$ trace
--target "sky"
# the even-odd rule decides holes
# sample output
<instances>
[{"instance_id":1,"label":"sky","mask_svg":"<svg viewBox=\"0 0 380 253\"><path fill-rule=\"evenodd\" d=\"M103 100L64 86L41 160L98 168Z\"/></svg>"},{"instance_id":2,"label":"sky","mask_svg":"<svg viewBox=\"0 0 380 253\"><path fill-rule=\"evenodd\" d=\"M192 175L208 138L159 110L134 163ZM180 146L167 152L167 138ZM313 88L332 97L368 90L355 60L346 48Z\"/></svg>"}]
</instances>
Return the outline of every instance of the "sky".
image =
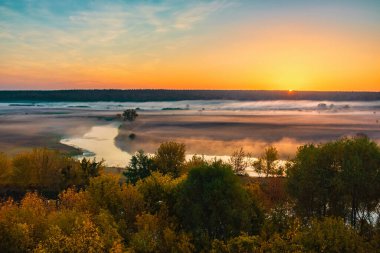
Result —
<instances>
[{"instance_id":1,"label":"sky","mask_svg":"<svg viewBox=\"0 0 380 253\"><path fill-rule=\"evenodd\" d=\"M102 1L94 0L0 0L0 89L132 89L237 89L260 90L323 90L346 91L380 91L380 0L321 0L317 1L299 0L247 0L235 1L213 0L208 1L136 0Z\"/></svg>"}]
</instances>

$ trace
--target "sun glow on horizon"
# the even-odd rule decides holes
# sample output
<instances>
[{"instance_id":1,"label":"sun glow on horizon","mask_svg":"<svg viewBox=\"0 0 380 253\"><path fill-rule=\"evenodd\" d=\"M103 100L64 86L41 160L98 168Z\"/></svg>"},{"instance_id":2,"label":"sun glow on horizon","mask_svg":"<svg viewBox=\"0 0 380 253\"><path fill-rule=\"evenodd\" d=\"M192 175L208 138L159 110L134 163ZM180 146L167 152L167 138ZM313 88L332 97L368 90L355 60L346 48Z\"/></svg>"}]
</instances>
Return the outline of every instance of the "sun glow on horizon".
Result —
<instances>
[{"instance_id":1,"label":"sun glow on horizon","mask_svg":"<svg viewBox=\"0 0 380 253\"><path fill-rule=\"evenodd\" d=\"M76 5L67 3L61 4L43 0L22 0L18 3L0 0L0 89L140 88L195 89L257 89L280 90L307 90L357 90L380 91L380 46L380 4L373 1L346 1L342 3L328 0L316 3L288 0L286 5L264 1L235 1L214 0L207 2L175 2L168 0L153 2L80 1Z\"/></svg>"}]
</instances>

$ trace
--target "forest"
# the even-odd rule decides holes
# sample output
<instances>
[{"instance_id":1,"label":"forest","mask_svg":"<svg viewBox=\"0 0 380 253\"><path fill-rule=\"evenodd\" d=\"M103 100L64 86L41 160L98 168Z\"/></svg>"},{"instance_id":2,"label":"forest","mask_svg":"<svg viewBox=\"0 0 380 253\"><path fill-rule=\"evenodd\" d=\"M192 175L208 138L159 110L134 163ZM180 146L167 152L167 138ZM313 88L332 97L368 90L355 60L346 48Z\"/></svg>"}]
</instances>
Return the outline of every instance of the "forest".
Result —
<instances>
[{"instance_id":1,"label":"forest","mask_svg":"<svg viewBox=\"0 0 380 253\"><path fill-rule=\"evenodd\" d=\"M137 89L124 90L110 89L102 90L0 90L0 102L97 102L102 101L125 102L167 101L196 100L235 100L246 101L269 100L317 100L346 101L375 101L380 100L380 92L337 92L315 91L293 91L281 90L277 91L263 90L193 90Z\"/></svg>"},{"instance_id":2,"label":"forest","mask_svg":"<svg viewBox=\"0 0 380 253\"><path fill-rule=\"evenodd\" d=\"M41 148L11 156L0 152L0 246L1 252L203 252L376 252L380 252L380 146L365 136L361 135L320 144L308 144L299 147L295 156L283 165L276 164L278 154L275 147L267 147L258 160L250 161L243 149L235 151L228 162L215 159L210 161L196 155L190 160L185 159L186 146L180 143L172 142L162 143L154 154L147 154L141 151L134 154L121 175L108 173L103 161L83 159L79 161L53 150ZM247 165L253 165L260 177L249 177L243 172Z\"/></svg>"}]
</instances>

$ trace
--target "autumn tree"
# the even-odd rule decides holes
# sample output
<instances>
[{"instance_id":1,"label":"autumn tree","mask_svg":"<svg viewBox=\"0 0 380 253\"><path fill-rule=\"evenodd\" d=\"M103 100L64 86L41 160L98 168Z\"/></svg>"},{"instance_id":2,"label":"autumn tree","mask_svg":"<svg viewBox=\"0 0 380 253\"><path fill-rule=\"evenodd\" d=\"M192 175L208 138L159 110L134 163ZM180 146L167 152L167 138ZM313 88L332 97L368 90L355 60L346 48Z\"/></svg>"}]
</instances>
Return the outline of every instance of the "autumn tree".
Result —
<instances>
[{"instance_id":1,"label":"autumn tree","mask_svg":"<svg viewBox=\"0 0 380 253\"><path fill-rule=\"evenodd\" d=\"M243 148L240 148L232 153L229 159L229 162L231 165L235 174L240 175L246 175L246 170L250 165L250 157L251 155L249 153L245 152Z\"/></svg>"},{"instance_id":2,"label":"autumn tree","mask_svg":"<svg viewBox=\"0 0 380 253\"><path fill-rule=\"evenodd\" d=\"M93 223L88 215L84 213L76 213L77 212L60 212L55 215L54 219L52 216L50 225L46 232L45 240L41 241L35 250L35 252L98 252L105 252L106 249L103 237L97 226Z\"/></svg>"},{"instance_id":3,"label":"autumn tree","mask_svg":"<svg viewBox=\"0 0 380 253\"><path fill-rule=\"evenodd\" d=\"M169 175L164 175L158 172L153 172L150 176L144 179L145 180L138 181L137 186L138 191L143 195L145 202L147 206L147 210L152 213L155 213L159 211L163 205L167 206L171 210L175 202L175 191L178 184L183 181L183 177L178 178L174 179Z\"/></svg>"},{"instance_id":4,"label":"autumn tree","mask_svg":"<svg viewBox=\"0 0 380 253\"><path fill-rule=\"evenodd\" d=\"M238 253L257 252L260 247L260 238L257 236L250 236L246 234L243 234L236 237L234 237L225 242L224 241L215 239L212 243L212 248L210 252L211 253Z\"/></svg>"},{"instance_id":5,"label":"autumn tree","mask_svg":"<svg viewBox=\"0 0 380 253\"><path fill-rule=\"evenodd\" d=\"M107 210L117 219L121 218L123 211L123 202L121 194L121 187L119 181L119 177L110 174L106 174L99 177L92 178L86 191L88 193L90 201L92 206L98 210L103 209Z\"/></svg>"},{"instance_id":6,"label":"autumn tree","mask_svg":"<svg viewBox=\"0 0 380 253\"><path fill-rule=\"evenodd\" d=\"M90 201L88 193L83 190L78 191L74 188L69 188L59 193L58 198L59 208L63 209L67 209L76 210L80 212L91 211Z\"/></svg>"},{"instance_id":7,"label":"autumn tree","mask_svg":"<svg viewBox=\"0 0 380 253\"><path fill-rule=\"evenodd\" d=\"M12 165L12 160L5 154L0 152L0 185L6 185L10 183L12 175L13 170Z\"/></svg>"},{"instance_id":8,"label":"autumn tree","mask_svg":"<svg viewBox=\"0 0 380 253\"><path fill-rule=\"evenodd\" d=\"M59 190L59 186L61 181L61 170L65 165L66 162L62 156L56 151L45 149L35 149L30 152L21 153L15 156L13 160L13 165L14 169L13 176L13 182L17 183L19 186L29 188L50 189Z\"/></svg>"},{"instance_id":9,"label":"autumn tree","mask_svg":"<svg viewBox=\"0 0 380 253\"><path fill-rule=\"evenodd\" d=\"M0 207L0 248L2 252L26 252L35 248L40 240L43 240L45 231L47 226L46 218L47 216L48 210L46 201L40 197L35 193L27 193L19 204L11 200L1 204Z\"/></svg>"},{"instance_id":10,"label":"autumn tree","mask_svg":"<svg viewBox=\"0 0 380 253\"><path fill-rule=\"evenodd\" d=\"M88 195L90 206L94 213L98 213L103 209L109 212L118 224L120 229L119 233L125 236L133 230L136 215L142 212L145 205L142 195L138 192L136 188L129 185L121 184L118 176L106 174L98 177L92 178L86 192Z\"/></svg>"},{"instance_id":11,"label":"autumn tree","mask_svg":"<svg viewBox=\"0 0 380 253\"><path fill-rule=\"evenodd\" d=\"M178 177L185 162L185 144L169 141L171 142L165 142L160 145L156 153L154 158L154 162L157 167L158 171L164 174L169 174L174 177Z\"/></svg>"},{"instance_id":12,"label":"autumn tree","mask_svg":"<svg viewBox=\"0 0 380 253\"><path fill-rule=\"evenodd\" d=\"M131 251L136 252L160 252L164 253L169 252L182 252L187 253L194 252L194 248L188 235L182 231L178 231L176 224L173 223L165 210L165 206L158 213L154 214L144 213L137 216L137 232L132 235L131 246Z\"/></svg>"}]
</instances>

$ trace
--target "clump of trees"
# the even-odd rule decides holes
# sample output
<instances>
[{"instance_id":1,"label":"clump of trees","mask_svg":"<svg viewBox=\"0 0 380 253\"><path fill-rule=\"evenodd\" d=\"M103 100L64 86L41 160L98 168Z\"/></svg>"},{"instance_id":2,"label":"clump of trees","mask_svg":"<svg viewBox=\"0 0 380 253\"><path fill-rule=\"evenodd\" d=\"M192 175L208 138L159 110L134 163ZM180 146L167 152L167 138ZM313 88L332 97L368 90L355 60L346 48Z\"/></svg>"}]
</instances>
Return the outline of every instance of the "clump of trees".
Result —
<instances>
[{"instance_id":1,"label":"clump of trees","mask_svg":"<svg viewBox=\"0 0 380 253\"><path fill-rule=\"evenodd\" d=\"M29 191L19 200L5 199L0 204L0 252L229 252L378 252L380 248L379 195L380 153L378 145L365 137L340 140L324 144L301 146L288 167L285 176L252 178L237 174L232 165L218 160L207 161L198 155L189 160L184 159L185 145L173 142L163 143L154 155L150 156L140 151L133 156L123 177L105 173L102 163L86 160L78 162L53 151L41 149L11 157L0 153L0 188L8 187L18 182L17 186ZM57 196L44 196L41 190L51 188L61 191ZM27 176L22 177L23 171Z\"/></svg>"},{"instance_id":2,"label":"clump of trees","mask_svg":"<svg viewBox=\"0 0 380 253\"><path fill-rule=\"evenodd\" d=\"M253 166L255 170L259 175L264 174L266 178L267 177L272 176L282 176L283 174L283 168L279 163L279 154L276 148L272 146L268 146L270 147L266 147L263 153L258 159L258 160L253 162Z\"/></svg>"},{"instance_id":3,"label":"clump of trees","mask_svg":"<svg viewBox=\"0 0 380 253\"><path fill-rule=\"evenodd\" d=\"M249 195L233 172L231 166L220 161L215 162L192 169L189 174L186 180L182 181L178 188L178 199L175 207L177 215L184 229L192 234L198 247L206 245L211 241L215 239L225 240L225 239L237 236L241 233L248 233L252 231L252 226L257 226L261 223L252 224L252 218L260 215L257 210L250 208L253 200L249 198Z\"/></svg>"},{"instance_id":4,"label":"clump of trees","mask_svg":"<svg viewBox=\"0 0 380 253\"><path fill-rule=\"evenodd\" d=\"M124 110L121 116L124 121L129 121L131 122L135 120L138 116L137 111L136 113L136 109L126 109L128 110Z\"/></svg>"},{"instance_id":5,"label":"clump of trees","mask_svg":"<svg viewBox=\"0 0 380 253\"><path fill-rule=\"evenodd\" d=\"M343 218L347 221L354 227L366 227L367 224L373 224L375 220L373 218L374 212L378 211L380 196L380 149L378 145L364 136L340 139L336 141L318 145L311 144L300 147L287 172L288 183L287 184L289 193L295 200L297 212L302 216L307 218L314 217L323 217L332 215Z\"/></svg>"},{"instance_id":6,"label":"clump of trees","mask_svg":"<svg viewBox=\"0 0 380 253\"><path fill-rule=\"evenodd\" d=\"M151 174L154 170L163 174L169 174L175 178L180 176L187 165L185 158L185 144L169 141L161 144L153 156L149 156L144 153L144 151L139 151L135 153L132 157L130 162L126 169L123 173L126 178L128 182L135 184L138 180L143 179Z\"/></svg>"},{"instance_id":7,"label":"clump of trees","mask_svg":"<svg viewBox=\"0 0 380 253\"><path fill-rule=\"evenodd\" d=\"M264 174L265 177L283 176L284 170L284 165L281 165L279 159L279 154L276 148L272 146L267 146L264 150L262 154L256 159L253 158L251 153L247 152L242 148L237 150L232 153L229 159L229 163L232 167L235 174L242 176L247 175L246 170L250 167L252 167L256 173L260 176Z\"/></svg>"},{"instance_id":8,"label":"clump of trees","mask_svg":"<svg viewBox=\"0 0 380 253\"><path fill-rule=\"evenodd\" d=\"M230 157L229 162L232 167L235 174L240 175L247 175L246 170L251 164L251 154L247 152L242 148L236 150L232 153Z\"/></svg>"},{"instance_id":9,"label":"clump of trees","mask_svg":"<svg viewBox=\"0 0 380 253\"><path fill-rule=\"evenodd\" d=\"M88 184L90 178L99 176L102 172L104 168L103 161L97 162L95 159L91 160L84 158L80 161L63 155L57 151L44 148L38 148L27 152L19 153L12 158L0 152L0 188L10 191L18 192L22 193L28 190L37 190L43 193L57 194L62 190L74 185L80 188Z\"/></svg>"}]
</instances>

